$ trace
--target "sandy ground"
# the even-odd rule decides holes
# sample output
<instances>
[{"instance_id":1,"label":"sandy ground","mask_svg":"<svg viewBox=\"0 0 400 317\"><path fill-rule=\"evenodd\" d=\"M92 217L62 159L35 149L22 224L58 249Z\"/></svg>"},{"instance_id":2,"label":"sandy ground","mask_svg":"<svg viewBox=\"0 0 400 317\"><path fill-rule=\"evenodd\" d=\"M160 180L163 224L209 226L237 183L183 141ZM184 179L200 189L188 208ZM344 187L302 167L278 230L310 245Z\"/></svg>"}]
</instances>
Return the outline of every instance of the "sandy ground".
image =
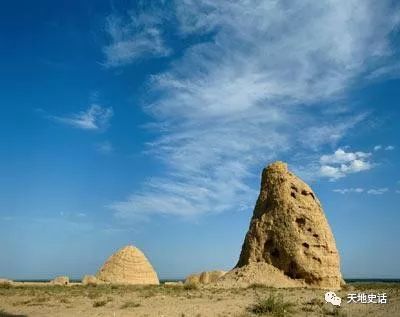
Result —
<instances>
[{"instance_id":1,"label":"sandy ground","mask_svg":"<svg viewBox=\"0 0 400 317\"><path fill-rule=\"evenodd\" d=\"M226 316L239 317L262 316L351 316L360 317L369 316L373 317L386 316L393 317L400 316L400 284L352 284L345 289L336 293L343 298L342 306L338 309L332 305L324 302L324 291L307 289L273 289L255 285L245 289L221 289L188 287L154 286L143 287L113 286L84 286L80 285L64 286L55 286L40 284L20 284L16 286L0 286L0 317L23 316L36 317L50 316L54 317L77 316L108 316L112 317L133 316L177 316L181 317L186 316L200 317L209 316ZM262 300L270 297L271 295L291 303L290 312L279 313L279 311L264 314L251 312L251 308ZM362 293L371 294L386 293L388 297L388 304L347 304L347 293Z\"/></svg>"}]
</instances>

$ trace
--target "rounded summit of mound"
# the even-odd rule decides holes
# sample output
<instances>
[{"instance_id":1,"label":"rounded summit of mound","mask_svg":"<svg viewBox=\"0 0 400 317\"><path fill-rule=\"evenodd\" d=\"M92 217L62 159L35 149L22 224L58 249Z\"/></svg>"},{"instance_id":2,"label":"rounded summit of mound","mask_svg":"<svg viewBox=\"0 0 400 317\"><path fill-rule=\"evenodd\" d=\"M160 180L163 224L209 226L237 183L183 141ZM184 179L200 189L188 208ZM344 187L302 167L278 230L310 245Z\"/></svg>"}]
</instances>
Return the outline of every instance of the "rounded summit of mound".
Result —
<instances>
[{"instance_id":1,"label":"rounded summit of mound","mask_svg":"<svg viewBox=\"0 0 400 317\"><path fill-rule=\"evenodd\" d=\"M129 245L124 247L109 257L99 271L96 276L98 280L114 284L160 284L156 273L152 266L142 251L133 246Z\"/></svg>"}]
</instances>

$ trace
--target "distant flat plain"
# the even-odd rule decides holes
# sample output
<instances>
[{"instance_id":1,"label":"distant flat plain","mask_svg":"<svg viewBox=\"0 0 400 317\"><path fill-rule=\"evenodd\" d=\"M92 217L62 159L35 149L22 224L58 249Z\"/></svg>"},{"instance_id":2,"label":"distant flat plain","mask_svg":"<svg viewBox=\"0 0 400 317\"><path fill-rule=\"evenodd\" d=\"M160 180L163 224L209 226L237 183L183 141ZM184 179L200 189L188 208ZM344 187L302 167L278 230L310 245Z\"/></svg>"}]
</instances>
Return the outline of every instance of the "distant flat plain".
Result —
<instances>
[{"instance_id":1,"label":"distant flat plain","mask_svg":"<svg viewBox=\"0 0 400 317\"><path fill-rule=\"evenodd\" d=\"M391 317L400 316L400 283L393 282L367 282L351 282L342 290L337 292L338 296L343 297L342 306L338 308L324 302L324 291L309 289L277 289L267 288L260 285L253 285L247 288L221 289L191 285L183 286L167 286L162 284L158 286L114 286L108 285L84 286L79 283L73 283L69 286L54 286L41 282L19 282L12 286L0 286L0 317L25 316L29 317L56 316L62 317L71 316L141 316L145 317L162 316L182 316L205 317L214 316L218 317L227 316L239 317L262 316L328 316L357 317L372 316L376 317L385 316ZM348 293L360 293L371 294L386 293L388 298L388 304L347 304L346 298ZM260 303L264 303L264 312L253 309ZM270 302L271 297L277 299L279 303Z\"/></svg>"}]
</instances>

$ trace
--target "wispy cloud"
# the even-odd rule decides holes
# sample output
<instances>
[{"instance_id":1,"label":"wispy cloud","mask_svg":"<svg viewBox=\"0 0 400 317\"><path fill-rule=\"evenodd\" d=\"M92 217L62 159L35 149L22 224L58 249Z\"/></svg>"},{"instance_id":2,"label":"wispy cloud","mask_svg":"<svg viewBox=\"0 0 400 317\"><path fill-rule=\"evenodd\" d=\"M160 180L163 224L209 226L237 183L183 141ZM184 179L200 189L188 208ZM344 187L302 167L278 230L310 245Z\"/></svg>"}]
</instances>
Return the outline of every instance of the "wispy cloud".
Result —
<instances>
[{"instance_id":1,"label":"wispy cloud","mask_svg":"<svg viewBox=\"0 0 400 317\"><path fill-rule=\"evenodd\" d=\"M246 1L187 1L176 1L175 15L182 38L199 35L207 35L205 41L191 45L182 57L172 63L169 70L153 76L150 83L154 97L153 101L146 104L145 109L162 128L159 132L161 136L149 144L148 153L159 158L168 170L165 176L150 181L124 201L116 202L111 206L119 216L128 217L146 214L171 214L179 216L236 210L253 204L256 197L256 189L249 185L264 164L290 152L314 151L327 144L334 145L352 128L363 119L362 115L339 114L325 109L335 109L334 102L344 97L354 81L369 68L371 62L390 55L389 35L397 22L387 1L350 0L345 2L331 1ZM364 152L350 153L355 158L342 163L326 164L324 175L333 179L373 167ZM131 59L116 59L115 64Z\"/></svg>"},{"instance_id":2,"label":"wispy cloud","mask_svg":"<svg viewBox=\"0 0 400 317\"><path fill-rule=\"evenodd\" d=\"M384 146L382 145L377 145L373 147L374 151L384 150L387 151L393 151L395 148L395 146L391 145Z\"/></svg>"},{"instance_id":3,"label":"wispy cloud","mask_svg":"<svg viewBox=\"0 0 400 317\"><path fill-rule=\"evenodd\" d=\"M400 65L399 61L389 65L384 65L373 71L368 77L370 79L374 80L382 78L399 78L400 76Z\"/></svg>"},{"instance_id":4,"label":"wispy cloud","mask_svg":"<svg viewBox=\"0 0 400 317\"><path fill-rule=\"evenodd\" d=\"M374 195L381 195L389 191L389 189L387 188L379 188L377 189L370 189L366 192L369 194Z\"/></svg>"},{"instance_id":5,"label":"wispy cloud","mask_svg":"<svg viewBox=\"0 0 400 317\"><path fill-rule=\"evenodd\" d=\"M114 148L111 142L107 141L100 143L96 145L96 150L101 153L104 154L110 154L114 152Z\"/></svg>"},{"instance_id":6,"label":"wispy cloud","mask_svg":"<svg viewBox=\"0 0 400 317\"><path fill-rule=\"evenodd\" d=\"M163 39L161 26L163 22L163 16L161 12L157 14L153 11L151 15L144 12L137 14L133 12L124 17L116 15L115 14L108 17L106 25L106 31L110 38L110 44L103 48L106 59L105 65L111 67L126 65L134 61L139 58L161 56L166 56L170 54L171 49L167 47Z\"/></svg>"},{"instance_id":7,"label":"wispy cloud","mask_svg":"<svg viewBox=\"0 0 400 317\"><path fill-rule=\"evenodd\" d=\"M53 120L69 125L73 127L85 130L103 130L107 128L109 124L109 122L113 115L113 109L110 107L103 107L99 105L93 104L86 111L82 111L78 113L65 116L48 116Z\"/></svg>"},{"instance_id":8,"label":"wispy cloud","mask_svg":"<svg viewBox=\"0 0 400 317\"><path fill-rule=\"evenodd\" d=\"M355 188L346 188L342 189L334 189L333 192L339 193L344 195L345 194L356 193L361 194L359 193L364 193L372 195L381 195L389 191L389 189L387 188L377 188L373 189Z\"/></svg>"},{"instance_id":9,"label":"wispy cloud","mask_svg":"<svg viewBox=\"0 0 400 317\"><path fill-rule=\"evenodd\" d=\"M365 190L362 188L345 188L343 189L334 189L333 192L340 193L340 194L357 193L363 193Z\"/></svg>"}]
</instances>

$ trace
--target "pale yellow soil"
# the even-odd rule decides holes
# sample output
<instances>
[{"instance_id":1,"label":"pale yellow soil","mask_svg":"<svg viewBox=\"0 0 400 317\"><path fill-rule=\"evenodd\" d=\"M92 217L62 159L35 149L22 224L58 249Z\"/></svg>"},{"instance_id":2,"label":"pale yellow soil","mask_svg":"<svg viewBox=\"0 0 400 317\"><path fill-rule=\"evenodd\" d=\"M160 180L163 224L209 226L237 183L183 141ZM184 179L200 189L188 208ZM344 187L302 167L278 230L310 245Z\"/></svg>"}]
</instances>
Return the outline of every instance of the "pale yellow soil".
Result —
<instances>
[{"instance_id":1,"label":"pale yellow soil","mask_svg":"<svg viewBox=\"0 0 400 317\"><path fill-rule=\"evenodd\" d=\"M260 299L267 298L272 294L282 298L287 302L293 303L292 313L283 316L335 316L362 317L366 316L377 317L384 316L393 317L400 316L400 285L378 284L358 285L350 286L350 290L343 290L335 293L343 298L343 306L339 309L335 310L331 304L323 303L324 291L308 289L274 289L256 286L245 289L194 288L189 286L183 287L151 286L131 287L103 285L99 286L84 286L80 285L64 286L53 286L42 284L22 284L18 286L0 287L0 317L15 316L41 317L46 316L56 317L75 316L109 316L113 317L132 316L180 316L191 316L195 317L216 316L248 317L253 316L277 316L275 315L253 315L248 309ZM389 303L385 305L371 304L347 304L345 299L348 293L354 292L377 293L388 293Z\"/></svg>"}]
</instances>

